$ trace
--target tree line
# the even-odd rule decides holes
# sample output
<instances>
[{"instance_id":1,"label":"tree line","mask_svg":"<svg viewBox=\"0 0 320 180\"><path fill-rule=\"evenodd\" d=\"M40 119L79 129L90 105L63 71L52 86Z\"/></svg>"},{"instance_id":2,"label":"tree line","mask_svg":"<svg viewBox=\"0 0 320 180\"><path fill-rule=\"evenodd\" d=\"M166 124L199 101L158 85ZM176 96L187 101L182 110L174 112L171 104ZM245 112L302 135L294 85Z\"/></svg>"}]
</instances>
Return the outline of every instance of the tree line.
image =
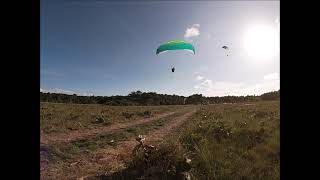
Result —
<instances>
[{"instance_id":1,"label":"tree line","mask_svg":"<svg viewBox=\"0 0 320 180\"><path fill-rule=\"evenodd\" d=\"M280 97L280 90L276 91L263 94L260 96L235 96L213 97L206 97L201 94L194 94L187 97L175 95L159 94L152 92L147 92L135 91L130 93L126 96L79 96L75 94L71 95L64 94L50 93L46 93L40 92L40 102L68 103L79 104L100 104L118 106L143 105L173 105L196 104L208 104L231 103L250 102L262 100L278 100Z\"/></svg>"}]
</instances>

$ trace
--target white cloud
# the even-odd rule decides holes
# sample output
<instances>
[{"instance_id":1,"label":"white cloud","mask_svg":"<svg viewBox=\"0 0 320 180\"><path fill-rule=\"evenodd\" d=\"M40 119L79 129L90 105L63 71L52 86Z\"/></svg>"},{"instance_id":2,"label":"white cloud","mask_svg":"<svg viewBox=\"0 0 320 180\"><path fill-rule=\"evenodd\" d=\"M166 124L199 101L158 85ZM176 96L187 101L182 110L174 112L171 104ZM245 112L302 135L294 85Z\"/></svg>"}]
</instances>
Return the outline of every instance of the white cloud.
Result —
<instances>
[{"instance_id":1,"label":"white cloud","mask_svg":"<svg viewBox=\"0 0 320 180\"><path fill-rule=\"evenodd\" d=\"M278 80L279 78L279 74L275 72L276 73L271 73L264 76L264 80Z\"/></svg>"},{"instance_id":2,"label":"white cloud","mask_svg":"<svg viewBox=\"0 0 320 180\"><path fill-rule=\"evenodd\" d=\"M199 74L196 78L197 81L199 81L203 79L204 79L204 77L200 75Z\"/></svg>"},{"instance_id":3,"label":"white cloud","mask_svg":"<svg viewBox=\"0 0 320 180\"><path fill-rule=\"evenodd\" d=\"M94 94L89 92L85 92L80 94L82 96L93 96Z\"/></svg>"},{"instance_id":4,"label":"white cloud","mask_svg":"<svg viewBox=\"0 0 320 180\"><path fill-rule=\"evenodd\" d=\"M51 93L64 94L71 95L75 94L81 96L92 96L95 94L88 92L78 92L70 90L66 90L58 88L48 89L44 89L40 88L40 92L47 93Z\"/></svg>"},{"instance_id":5,"label":"white cloud","mask_svg":"<svg viewBox=\"0 0 320 180\"><path fill-rule=\"evenodd\" d=\"M40 87L40 92L49 93L47 92L51 93L66 94L77 94L73 91L60 89L61 88L48 89L50 90L42 89Z\"/></svg>"},{"instance_id":6,"label":"white cloud","mask_svg":"<svg viewBox=\"0 0 320 180\"><path fill-rule=\"evenodd\" d=\"M199 32L200 25L198 24L193 24L192 27L186 29L184 36L187 40L188 39L192 37L196 37L200 35L200 30Z\"/></svg>"},{"instance_id":7,"label":"white cloud","mask_svg":"<svg viewBox=\"0 0 320 180\"><path fill-rule=\"evenodd\" d=\"M199 90L200 93L206 96L224 96L234 94L238 94L239 89L244 85L240 83L228 82L219 81L217 82L213 82L212 80L206 79L199 84L194 86L194 88Z\"/></svg>"},{"instance_id":8,"label":"white cloud","mask_svg":"<svg viewBox=\"0 0 320 180\"><path fill-rule=\"evenodd\" d=\"M200 93L206 96L223 96L232 95L237 96L256 95L260 95L267 92L279 90L280 86L280 81L275 74L277 73L271 73L273 74L266 75L262 81L255 84L237 83L238 82L221 81L213 82L212 80L204 78L203 79L200 83L195 85L194 88L196 92L194 93Z\"/></svg>"}]
</instances>

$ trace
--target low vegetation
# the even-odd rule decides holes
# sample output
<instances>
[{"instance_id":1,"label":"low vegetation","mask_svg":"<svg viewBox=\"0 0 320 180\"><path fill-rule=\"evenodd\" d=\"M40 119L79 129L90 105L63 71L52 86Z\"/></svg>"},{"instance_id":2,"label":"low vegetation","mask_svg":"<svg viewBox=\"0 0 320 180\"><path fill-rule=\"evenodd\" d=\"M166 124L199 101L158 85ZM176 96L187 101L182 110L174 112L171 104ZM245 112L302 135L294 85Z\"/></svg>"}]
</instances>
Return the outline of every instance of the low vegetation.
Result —
<instances>
[{"instance_id":1,"label":"low vegetation","mask_svg":"<svg viewBox=\"0 0 320 180\"><path fill-rule=\"evenodd\" d=\"M143 134L153 129L157 129L171 119L180 115L184 112L181 111L168 117L158 119L157 121L146 123L141 126L136 126L121 130L115 132L111 134L110 133L100 134L96 136L90 138L82 139L64 143L53 143L48 146L48 151L50 151L50 157L51 162L59 161L64 160L74 160L81 157L85 153L88 151L96 151L97 149L104 148L108 146L115 146L123 141L127 140L128 138L138 136L139 134Z\"/></svg>"},{"instance_id":2,"label":"low vegetation","mask_svg":"<svg viewBox=\"0 0 320 180\"><path fill-rule=\"evenodd\" d=\"M221 180L234 179L254 180L259 179L280 179L280 110L279 91L264 94L258 97L253 97L259 99L235 103L236 100L231 97L220 98L221 102L213 98L200 95L193 95L186 100L186 104L199 104L197 105L134 106L113 106L102 104L88 104L56 103L40 102L40 120L41 133L45 138L61 134L68 136L73 132L80 133L81 137L68 140L48 141L40 146L41 166L41 179L60 178L70 179L83 176L87 179L190 179L198 180L213 179ZM108 173L108 169L96 154L107 149L119 151L118 147L130 140L130 148L134 148L134 153L122 149L130 158L125 161L126 165L119 170ZM137 143L136 149L131 139L141 134L148 134L147 139L158 130L162 131L166 129L167 134L163 135L162 143L158 144L158 140L149 144ZM165 128L172 123L177 122L180 117L193 110L194 114L188 117L173 129ZM94 164L87 172L84 168L81 172L77 172L77 166L82 167L86 161ZM117 129L110 131L105 131L105 127L130 123L130 126L121 126ZM99 133L89 135L81 134L92 129ZM142 121L142 123L131 123L143 119L149 119L153 120ZM100 161L95 164L93 157ZM206 103L211 99L212 104ZM159 116L166 113L166 116Z\"/></svg>"},{"instance_id":3,"label":"low vegetation","mask_svg":"<svg viewBox=\"0 0 320 180\"><path fill-rule=\"evenodd\" d=\"M133 179L137 178L144 179L229 179L280 179L280 126L279 101L270 101L268 102L260 102L253 104L229 104L204 106L175 133L167 137L168 141L160 146L150 154L150 157L146 163L144 155L137 155L127 169L121 172L117 172L110 176L97 176L96 179L120 179L118 178ZM190 167L186 163L186 159L190 159Z\"/></svg>"},{"instance_id":4,"label":"low vegetation","mask_svg":"<svg viewBox=\"0 0 320 180\"><path fill-rule=\"evenodd\" d=\"M183 108L183 106L131 106L108 106L89 104L84 105L80 104L72 104L50 103L46 103L42 102L44 103L40 103L40 128L43 133L51 133L68 132L78 130L83 130L95 128L108 126L115 123L119 123L131 121L135 121L137 119L150 117L155 116L159 114Z\"/></svg>"}]
</instances>

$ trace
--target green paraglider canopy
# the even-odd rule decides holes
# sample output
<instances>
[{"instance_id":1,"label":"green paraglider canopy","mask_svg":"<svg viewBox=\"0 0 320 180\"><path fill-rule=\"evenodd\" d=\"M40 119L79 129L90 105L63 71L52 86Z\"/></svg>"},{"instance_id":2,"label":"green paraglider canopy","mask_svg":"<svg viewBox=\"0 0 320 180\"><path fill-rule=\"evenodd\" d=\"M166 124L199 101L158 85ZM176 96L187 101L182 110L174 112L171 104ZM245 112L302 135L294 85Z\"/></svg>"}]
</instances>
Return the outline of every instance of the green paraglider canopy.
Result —
<instances>
[{"instance_id":1,"label":"green paraglider canopy","mask_svg":"<svg viewBox=\"0 0 320 180\"><path fill-rule=\"evenodd\" d=\"M194 55L195 53L195 49L193 45L187 42L180 40L173 40L175 41L170 41L159 46L156 52L156 54L160 54L159 53L171 50L188 50L193 52Z\"/></svg>"}]
</instances>

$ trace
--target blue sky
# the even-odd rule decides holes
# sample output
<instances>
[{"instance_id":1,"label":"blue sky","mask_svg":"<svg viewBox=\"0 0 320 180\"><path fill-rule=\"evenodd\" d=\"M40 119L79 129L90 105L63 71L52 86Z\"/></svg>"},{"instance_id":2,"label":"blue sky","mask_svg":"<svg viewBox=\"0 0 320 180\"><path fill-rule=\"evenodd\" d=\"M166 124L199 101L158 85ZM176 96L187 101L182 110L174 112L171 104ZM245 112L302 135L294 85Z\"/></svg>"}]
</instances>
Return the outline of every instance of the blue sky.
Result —
<instances>
[{"instance_id":1,"label":"blue sky","mask_svg":"<svg viewBox=\"0 0 320 180\"><path fill-rule=\"evenodd\" d=\"M125 95L132 91L137 90L167 94L175 94L187 96L196 93L210 96L260 94L265 92L279 89L279 48L274 44L267 46L270 35L263 35L264 30L250 31L258 27L265 27L278 33L280 28L279 15L279 1L204 1L200 2L192 1L179 1L175 2L163 1L140 1L136 2L124 1L55 0L55 1L41 0L41 50L41 67L40 71L41 85L41 91L58 92L70 94L75 93L83 95ZM185 40L192 43L196 49L196 55L186 51L173 51L157 55L155 53L158 46L162 43L178 39ZM221 48L224 44L230 47L229 53ZM171 74L170 67L175 66L176 72ZM278 35L275 42L279 44Z\"/></svg>"}]
</instances>

